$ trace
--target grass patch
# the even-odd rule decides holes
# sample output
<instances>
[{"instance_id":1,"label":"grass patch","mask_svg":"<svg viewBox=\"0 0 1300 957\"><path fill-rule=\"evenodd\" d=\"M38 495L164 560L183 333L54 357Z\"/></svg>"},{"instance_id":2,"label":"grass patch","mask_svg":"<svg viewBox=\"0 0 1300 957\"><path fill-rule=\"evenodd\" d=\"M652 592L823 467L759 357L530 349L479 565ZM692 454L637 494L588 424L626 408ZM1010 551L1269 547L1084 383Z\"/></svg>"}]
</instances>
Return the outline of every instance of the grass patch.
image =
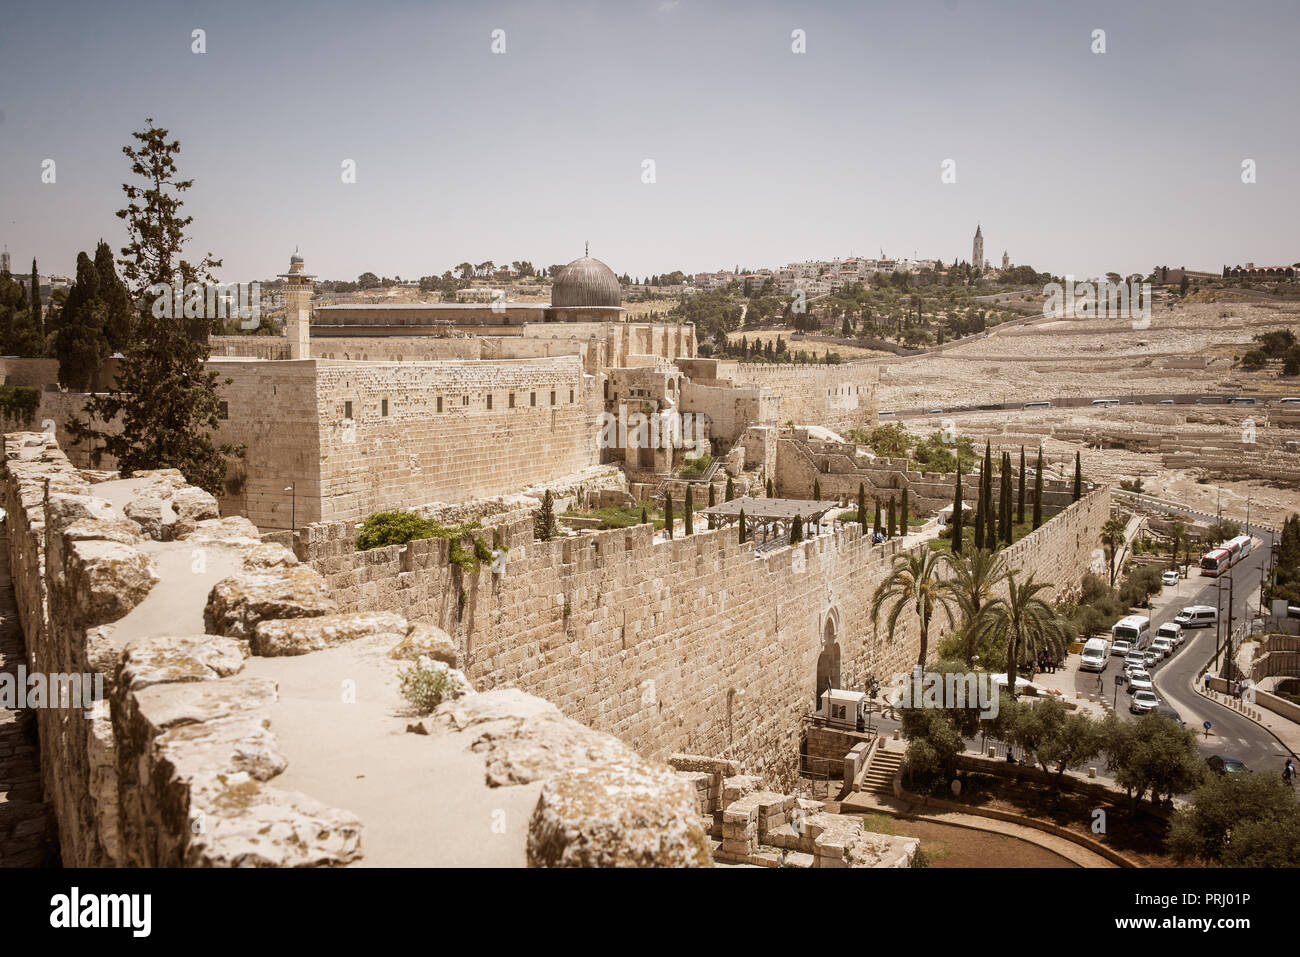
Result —
<instances>
[{"instance_id":1,"label":"grass patch","mask_svg":"<svg viewBox=\"0 0 1300 957\"><path fill-rule=\"evenodd\" d=\"M597 509L565 512L561 517L595 519L601 522L600 529L612 529L625 528L641 524L642 506L626 505L624 506L609 506ZM656 529L662 529L664 525L663 514L657 509L646 505L645 509L647 517Z\"/></svg>"}]
</instances>

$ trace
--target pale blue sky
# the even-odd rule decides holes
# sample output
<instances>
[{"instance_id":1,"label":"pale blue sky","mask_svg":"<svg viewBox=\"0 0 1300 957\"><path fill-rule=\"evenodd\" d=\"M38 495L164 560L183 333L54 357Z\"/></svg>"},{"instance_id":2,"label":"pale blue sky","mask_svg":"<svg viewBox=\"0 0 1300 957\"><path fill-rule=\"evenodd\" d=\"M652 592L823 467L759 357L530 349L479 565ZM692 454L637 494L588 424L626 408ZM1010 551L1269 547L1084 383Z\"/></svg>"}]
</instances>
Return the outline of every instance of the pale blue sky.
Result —
<instances>
[{"instance_id":1,"label":"pale blue sky","mask_svg":"<svg viewBox=\"0 0 1300 957\"><path fill-rule=\"evenodd\" d=\"M6 5L0 39L0 236L23 271L36 254L43 272L72 273L75 254L103 237L120 246L124 145L149 115L181 140L181 172L197 182L187 199L195 245L224 258L226 280L265 277L283 270L296 244L317 275L351 279L364 270L415 278L469 260L565 262L582 254L583 242L620 274L765 265L850 254L967 258L976 221L983 223L986 255L1076 276L1176 264L1217 270L1223 263L1300 261L1300 134L1294 116L1300 85L1300 4L1276 2L1006 2L822 3L548 0L521 2L43 2ZM189 52L194 28L207 30L207 54ZM1245 157L1259 164L1256 185L1239 181ZM791 53L791 30L806 30L807 54ZM1106 29L1107 54L1089 51L1094 28ZM57 162L57 184L39 182L44 158ZM339 181L344 158L357 161L357 184ZM957 184L940 183L940 163L957 162ZM491 54L491 31L505 29L507 53ZM657 163L657 183L640 182L645 158Z\"/></svg>"}]
</instances>

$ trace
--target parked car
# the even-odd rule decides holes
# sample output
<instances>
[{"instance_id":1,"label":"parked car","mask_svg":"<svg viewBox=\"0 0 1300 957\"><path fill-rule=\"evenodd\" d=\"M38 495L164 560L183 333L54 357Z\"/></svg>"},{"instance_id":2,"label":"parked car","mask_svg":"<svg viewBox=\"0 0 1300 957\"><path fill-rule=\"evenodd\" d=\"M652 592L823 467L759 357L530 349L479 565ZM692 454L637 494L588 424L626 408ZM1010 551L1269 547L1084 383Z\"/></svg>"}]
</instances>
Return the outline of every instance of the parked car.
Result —
<instances>
[{"instance_id":1,"label":"parked car","mask_svg":"<svg viewBox=\"0 0 1300 957\"><path fill-rule=\"evenodd\" d=\"M1146 653L1138 649L1134 649L1125 656L1124 665L1126 671L1136 670L1145 670L1147 665Z\"/></svg>"},{"instance_id":2,"label":"parked car","mask_svg":"<svg viewBox=\"0 0 1300 957\"><path fill-rule=\"evenodd\" d=\"M1166 571L1162 575L1162 584L1166 586L1177 586L1181 580L1178 571L1171 569Z\"/></svg>"},{"instance_id":3,"label":"parked car","mask_svg":"<svg viewBox=\"0 0 1300 957\"><path fill-rule=\"evenodd\" d=\"M1227 756L1219 755L1213 755L1207 759L1207 764L1212 771L1221 776L1229 774L1254 773L1241 760Z\"/></svg>"},{"instance_id":4,"label":"parked car","mask_svg":"<svg viewBox=\"0 0 1300 957\"><path fill-rule=\"evenodd\" d=\"M1152 667L1160 661L1163 655L1154 649L1155 648L1148 647L1144 652L1146 663L1148 668Z\"/></svg>"},{"instance_id":5,"label":"parked car","mask_svg":"<svg viewBox=\"0 0 1300 957\"><path fill-rule=\"evenodd\" d=\"M1151 649L1159 654L1161 660L1173 653L1174 647L1172 640L1168 638L1158 637L1152 641Z\"/></svg>"},{"instance_id":6,"label":"parked car","mask_svg":"<svg viewBox=\"0 0 1300 957\"><path fill-rule=\"evenodd\" d=\"M1140 714L1148 712L1160 706L1159 698L1150 689L1138 689L1133 695L1129 709L1131 713Z\"/></svg>"},{"instance_id":7,"label":"parked car","mask_svg":"<svg viewBox=\"0 0 1300 957\"><path fill-rule=\"evenodd\" d=\"M1140 690L1153 691L1153 686L1151 676L1146 670L1134 669L1128 673L1128 689L1129 693L1135 693Z\"/></svg>"},{"instance_id":8,"label":"parked car","mask_svg":"<svg viewBox=\"0 0 1300 957\"><path fill-rule=\"evenodd\" d=\"M1111 654L1123 657L1129 654L1131 647L1131 642L1124 640L1116 640L1112 642L1111 650Z\"/></svg>"}]
</instances>

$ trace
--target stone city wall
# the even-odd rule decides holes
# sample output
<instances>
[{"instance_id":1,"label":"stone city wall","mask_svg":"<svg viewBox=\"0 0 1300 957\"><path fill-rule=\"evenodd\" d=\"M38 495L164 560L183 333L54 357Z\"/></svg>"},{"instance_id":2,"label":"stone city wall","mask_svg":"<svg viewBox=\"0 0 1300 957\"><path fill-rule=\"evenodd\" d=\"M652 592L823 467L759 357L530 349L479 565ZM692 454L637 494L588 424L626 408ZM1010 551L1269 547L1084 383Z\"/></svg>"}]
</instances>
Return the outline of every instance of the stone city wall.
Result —
<instances>
[{"instance_id":1,"label":"stone city wall","mask_svg":"<svg viewBox=\"0 0 1300 957\"><path fill-rule=\"evenodd\" d=\"M754 542L740 544L734 527L656 543L648 525L535 543L526 522L506 529L504 572L447 566L447 544L437 541L356 553L350 526L336 525L302 531L295 549L304 561L321 571L346 610L386 607L446 629L457 640L464 668L477 687L516 686L552 701L569 717L622 738L650 758L686 751L732 758L774 782L790 782L796 765L801 716L814 709L819 654L828 633L840 646L839 687L860 686L872 673L883 679L911 668L920 642L913 616L905 615L894 638L869 623L869 599L901 547L898 539L873 547L853 525L796 546L756 555ZM1010 566L1054 583L1061 598L1073 594L1093 558L1101 526L1109 516L1109 490L1103 486L1006 550ZM933 626L929 648L935 649L947 624Z\"/></svg>"},{"instance_id":2,"label":"stone city wall","mask_svg":"<svg viewBox=\"0 0 1300 957\"><path fill-rule=\"evenodd\" d=\"M764 424L816 424L838 429L875 427L877 419L876 387L879 381L879 365L869 362L851 362L829 365L811 365L744 363L728 360L713 360L713 377L741 386L757 386L780 397L775 419ZM707 385L708 368L702 364L710 360L698 360L683 372Z\"/></svg>"},{"instance_id":3,"label":"stone city wall","mask_svg":"<svg viewBox=\"0 0 1300 957\"><path fill-rule=\"evenodd\" d=\"M170 470L140 473L131 479L75 469L46 433L5 434L0 494L8 516L8 543L15 595L31 673L102 675L105 694L93 702L49 699L31 706L37 712L45 801L54 814L64 866L338 866L361 858L362 820L278 783L289 764L270 715L280 696L277 680L256 673L250 655L296 656L359 640L421 653L421 668L456 661L448 636L392 614L341 614L322 577L280 545L263 543L246 518L216 518L217 502ZM514 730L507 751L471 771L495 787L542 782L526 837L530 866L707 866L711 862L692 787L672 772L633 753L621 742L561 718L550 704L517 692L479 694L466 687L412 731L445 735L483 721Z\"/></svg>"}]
</instances>

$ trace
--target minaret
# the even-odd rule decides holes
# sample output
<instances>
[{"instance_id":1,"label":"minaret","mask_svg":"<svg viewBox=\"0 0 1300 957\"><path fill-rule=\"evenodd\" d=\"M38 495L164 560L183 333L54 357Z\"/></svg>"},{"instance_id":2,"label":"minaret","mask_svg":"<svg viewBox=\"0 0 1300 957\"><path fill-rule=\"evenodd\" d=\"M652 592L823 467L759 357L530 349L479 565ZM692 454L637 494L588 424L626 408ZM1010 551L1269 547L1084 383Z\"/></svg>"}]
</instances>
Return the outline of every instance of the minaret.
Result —
<instances>
[{"instance_id":1,"label":"minaret","mask_svg":"<svg viewBox=\"0 0 1300 957\"><path fill-rule=\"evenodd\" d=\"M2 254L0 252L0 273L11 273L11 260L9 252L6 245Z\"/></svg>"},{"instance_id":2,"label":"minaret","mask_svg":"<svg viewBox=\"0 0 1300 957\"><path fill-rule=\"evenodd\" d=\"M974 237L973 244L973 250L971 264L978 271L982 269L984 264L983 241L982 233L979 224L977 224L977 230Z\"/></svg>"},{"instance_id":3,"label":"minaret","mask_svg":"<svg viewBox=\"0 0 1300 957\"><path fill-rule=\"evenodd\" d=\"M310 332L311 310L310 303L313 291L312 275L305 274L303 259L295 248L288 271L278 277L286 280L285 296L285 335L288 339L290 359L311 359Z\"/></svg>"},{"instance_id":4,"label":"minaret","mask_svg":"<svg viewBox=\"0 0 1300 957\"><path fill-rule=\"evenodd\" d=\"M1002 265L1001 267L1004 271L1010 268L1010 264L1009 255L1005 249L1002 258Z\"/></svg>"}]
</instances>

